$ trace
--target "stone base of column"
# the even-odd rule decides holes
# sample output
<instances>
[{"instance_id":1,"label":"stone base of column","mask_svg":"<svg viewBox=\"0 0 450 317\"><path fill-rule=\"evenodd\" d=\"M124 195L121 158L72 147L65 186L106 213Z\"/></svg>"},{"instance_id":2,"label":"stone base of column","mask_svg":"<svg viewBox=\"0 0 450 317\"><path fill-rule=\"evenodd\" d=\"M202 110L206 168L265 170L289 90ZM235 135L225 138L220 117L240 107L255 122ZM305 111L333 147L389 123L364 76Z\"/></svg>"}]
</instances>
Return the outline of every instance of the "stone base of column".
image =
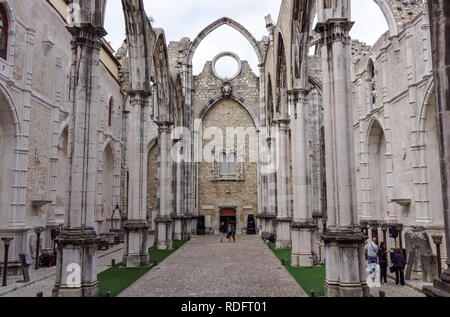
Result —
<instances>
[{"instance_id":1,"label":"stone base of column","mask_svg":"<svg viewBox=\"0 0 450 317\"><path fill-rule=\"evenodd\" d=\"M291 265L297 267L313 267L314 265L313 242L314 232L316 228L316 225L312 219L307 221L301 222L292 222L292 250Z\"/></svg>"},{"instance_id":2,"label":"stone base of column","mask_svg":"<svg viewBox=\"0 0 450 317\"><path fill-rule=\"evenodd\" d=\"M173 249L173 221L171 217L158 217L154 220L157 227L157 234L155 237L155 243L157 250L169 250Z\"/></svg>"},{"instance_id":3,"label":"stone base of column","mask_svg":"<svg viewBox=\"0 0 450 317\"><path fill-rule=\"evenodd\" d=\"M97 251L99 238L93 228L85 228L84 230L78 229L64 229L56 240L57 246L57 260L55 285L52 293L53 297L98 297L99 289L98 287L96 262L97 258Z\"/></svg>"},{"instance_id":4,"label":"stone base of column","mask_svg":"<svg viewBox=\"0 0 450 317\"><path fill-rule=\"evenodd\" d=\"M149 226L146 220L128 220L124 226L125 232L125 250L123 260L123 265L127 268L146 267L150 265L150 259L148 249L148 232Z\"/></svg>"},{"instance_id":5,"label":"stone base of column","mask_svg":"<svg viewBox=\"0 0 450 317\"><path fill-rule=\"evenodd\" d=\"M367 297L371 294L366 282L367 277L364 250L364 243L368 237L362 234L360 228L356 227L345 230L332 231L328 230L321 235L325 243L326 261L326 270L325 293L325 297Z\"/></svg>"},{"instance_id":6,"label":"stone base of column","mask_svg":"<svg viewBox=\"0 0 450 317\"><path fill-rule=\"evenodd\" d=\"M182 224L182 240L183 240L187 241L191 239L192 233L190 229L190 226L191 216L187 216L183 219Z\"/></svg>"},{"instance_id":7,"label":"stone base of column","mask_svg":"<svg viewBox=\"0 0 450 317\"><path fill-rule=\"evenodd\" d=\"M450 268L443 272L443 273L439 279L434 280L433 285L434 286L427 286L423 288L424 293L429 297L450 297Z\"/></svg>"},{"instance_id":8,"label":"stone base of column","mask_svg":"<svg viewBox=\"0 0 450 317\"><path fill-rule=\"evenodd\" d=\"M287 250L287 249L291 249L292 245L291 240L291 228L292 218L277 218L276 222L277 228L276 233L277 231L276 244L276 249Z\"/></svg>"},{"instance_id":9,"label":"stone base of column","mask_svg":"<svg viewBox=\"0 0 450 317\"><path fill-rule=\"evenodd\" d=\"M189 230L187 231L190 231L191 235L195 235L197 234L197 230L198 218L197 216L192 216L189 222Z\"/></svg>"},{"instance_id":10,"label":"stone base of column","mask_svg":"<svg viewBox=\"0 0 450 317\"><path fill-rule=\"evenodd\" d=\"M276 220L276 215L266 214L260 214L256 217L258 217L260 222L261 222L262 228L262 235L261 235L263 239L267 239L271 233L276 232L275 228L274 223Z\"/></svg>"},{"instance_id":11,"label":"stone base of column","mask_svg":"<svg viewBox=\"0 0 450 317\"><path fill-rule=\"evenodd\" d=\"M185 218L182 216L175 216L173 217L174 225L174 230L173 239L176 240L183 240L183 235L184 237L185 232L183 232L183 223Z\"/></svg>"}]
</instances>

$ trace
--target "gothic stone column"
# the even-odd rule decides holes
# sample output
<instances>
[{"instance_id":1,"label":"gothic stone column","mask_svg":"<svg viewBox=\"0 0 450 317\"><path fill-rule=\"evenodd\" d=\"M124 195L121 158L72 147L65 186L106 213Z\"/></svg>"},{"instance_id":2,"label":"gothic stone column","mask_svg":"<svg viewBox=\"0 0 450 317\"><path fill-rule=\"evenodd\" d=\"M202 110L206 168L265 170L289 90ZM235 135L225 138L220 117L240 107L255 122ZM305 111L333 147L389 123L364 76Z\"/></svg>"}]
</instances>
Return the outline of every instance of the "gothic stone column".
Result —
<instances>
[{"instance_id":1,"label":"gothic stone column","mask_svg":"<svg viewBox=\"0 0 450 317\"><path fill-rule=\"evenodd\" d=\"M312 217L312 208L311 204L312 200L311 177L310 173L311 169L309 154L310 154L307 119L307 106L308 90L299 90L290 92L290 101L293 111L291 114L291 138L292 160L292 177L294 213L294 220L292 224L292 255L291 262L292 266L312 267L314 263L313 254L313 233L316 227L315 223Z\"/></svg>"},{"instance_id":2,"label":"gothic stone column","mask_svg":"<svg viewBox=\"0 0 450 317\"><path fill-rule=\"evenodd\" d=\"M322 236L325 244L326 260L326 272L325 295L329 297L360 297L369 295L368 288L365 282L366 278L363 247L363 243L366 239L358 225L355 184L354 143L352 119L350 65L350 39L349 34L352 24L349 20L350 14L350 0L332 2L318 1L318 22L316 30L321 36L320 42L323 70L323 81L324 111L326 154L328 218L327 229Z\"/></svg>"},{"instance_id":3,"label":"gothic stone column","mask_svg":"<svg viewBox=\"0 0 450 317\"><path fill-rule=\"evenodd\" d=\"M289 119L279 119L277 122L278 127L276 143L277 163L277 210L278 212L276 221L277 225L277 234L276 245L277 249L291 249L291 224L292 220L290 206L290 159L289 136Z\"/></svg>"},{"instance_id":4,"label":"gothic stone column","mask_svg":"<svg viewBox=\"0 0 450 317\"><path fill-rule=\"evenodd\" d=\"M57 262L55 286L53 290L53 297L93 297L98 296L98 287L96 263L98 238L94 229L95 187L97 154L97 131L99 107L98 96L101 38L106 35L103 25L106 0L95 0L95 6L90 2L74 0L70 2L80 5L81 11L74 11L72 22L68 29L72 36L71 100L73 112L70 127L73 137L70 161L70 174L69 205L65 217L65 224L60 237L57 241Z\"/></svg>"},{"instance_id":5,"label":"gothic stone column","mask_svg":"<svg viewBox=\"0 0 450 317\"><path fill-rule=\"evenodd\" d=\"M172 217L174 213L173 194L173 166L171 158L171 132L172 123L166 122L158 122L159 127L160 153L160 185L159 189L160 193L160 205L159 213L155 221L157 228L157 236L155 237L157 250L170 250L173 246L173 239L172 234L173 221Z\"/></svg>"},{"instance_id":6,"label":"gothic stone column","mask_svg":"<svg viewBox=\"0 0 450 317\"><path fill-rule=\"evenodd\" d=\"M440 278L434 281L433 287L425 287L424 290L428 296L439 297L450 297L450 196L450 90L449 86L450 78L450 57L449 53L450 39L450 2L447 0L428 1L431 26L433 57L436 98L438 126L438 133L440 148L441 176L442 180L444 219L446 241L447 260L446 263L448 267L442 274Z\"/></svg>"},{"instance_id":7,"label":"gothic stone column","mask_svg":"<svg viewBox=\"0 0 450 317\"><path fill-rule=\"evenodd\" d=\"M126 151L128 166L129 177L128 206L127 210L128 214L127 220L124 226L125 232L125 249L123 262L125 267L144 267L149 265L148 241L148 232L149 226L146 218L147 214L147 166L148 154L145 142L148 123L147 120L148 116L149 102L151 98L151 94L144 92L130 92L131 104L127 130L127 147Z\"/></svg>"}]
</instances>

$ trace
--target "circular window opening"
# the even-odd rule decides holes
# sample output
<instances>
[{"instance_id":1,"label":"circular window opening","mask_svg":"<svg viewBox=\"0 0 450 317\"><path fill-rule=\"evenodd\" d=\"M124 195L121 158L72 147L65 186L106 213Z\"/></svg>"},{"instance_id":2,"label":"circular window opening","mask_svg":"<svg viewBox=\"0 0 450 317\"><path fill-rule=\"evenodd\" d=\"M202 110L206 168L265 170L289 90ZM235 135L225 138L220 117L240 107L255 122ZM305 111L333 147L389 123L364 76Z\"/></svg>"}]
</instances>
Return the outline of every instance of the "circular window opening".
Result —
<instances>
[{"instance_id":1,"label":"circular window opening","mask_svg":"<svg viewBox=\"0 0 450 317\"><path fill-rule=\"evenodd\" d=\"M223 80L229 80L233 79L239 75L241 68L239 57L235 54L226 52L227 53L222 53L217 56L216 57L213 62L213 70L216 77Z\"/></svg>"}]
</instances>

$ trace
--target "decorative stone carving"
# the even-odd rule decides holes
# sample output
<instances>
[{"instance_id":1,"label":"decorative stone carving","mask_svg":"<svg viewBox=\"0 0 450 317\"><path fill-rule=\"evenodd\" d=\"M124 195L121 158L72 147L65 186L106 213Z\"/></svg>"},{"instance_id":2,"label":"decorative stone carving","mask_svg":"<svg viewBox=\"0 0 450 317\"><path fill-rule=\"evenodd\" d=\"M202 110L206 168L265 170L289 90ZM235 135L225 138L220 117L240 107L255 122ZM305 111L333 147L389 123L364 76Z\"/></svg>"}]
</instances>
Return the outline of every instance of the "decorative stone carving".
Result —
<instances>
[{"instance_id":1,"label":"decorative stone carving","mask_svg":"<svg viewBox=\"0 0 450 317\"><path fill-rule=\"evenodd\" d=\"M232 94L233 90L232 86L230 82L225 82L221 89L222 95L223 93L223 97L230 97Z\"/></svg>"}]
</instances>

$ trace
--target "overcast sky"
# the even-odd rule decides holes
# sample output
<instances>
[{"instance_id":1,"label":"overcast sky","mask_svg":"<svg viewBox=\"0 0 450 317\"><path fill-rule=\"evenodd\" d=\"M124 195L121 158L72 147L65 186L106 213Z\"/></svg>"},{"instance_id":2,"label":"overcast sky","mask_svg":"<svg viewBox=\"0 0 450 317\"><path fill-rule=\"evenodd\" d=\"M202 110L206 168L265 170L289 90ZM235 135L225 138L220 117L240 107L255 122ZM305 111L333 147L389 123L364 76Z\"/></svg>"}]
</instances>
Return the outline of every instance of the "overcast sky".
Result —
<instances>
[{"instance_id":1,"label":"overcast sky","mask_svg":"<svg viewBox=\"0 0 450 317\"><path fill-rule=\"evenodd\" d=\"M274 21L277 21L281 0L152 0L144 0L146 11L154 20L153 27L164 28L167 41L177 41L184 37L189 37L192 41L203 28L218 19L225 16L234 19L248 29L258 41L267 34L264 17L270 13ZM228 26L222 26L205 38L196 51L194 58L194 74L201 72L206 61L211 60L219 53L223 51L231 51L237 54L243 60L248 60L255 73L257 69L257 59L253 49L247 40L236 31ZM370 45L374 44L381 34L388 30L387 24L379 7L371 0L352 0L352 20L356 22L351 33L352 38L358 39ZM108 32L107 39L115 50L120 46L125 37L125 30L122 9L120 0L108 0L105 27ZM230 66L223 61L217 68L225 74ZM233 73L233 69L227 72Z\"/></svg>"}]
</instances>

